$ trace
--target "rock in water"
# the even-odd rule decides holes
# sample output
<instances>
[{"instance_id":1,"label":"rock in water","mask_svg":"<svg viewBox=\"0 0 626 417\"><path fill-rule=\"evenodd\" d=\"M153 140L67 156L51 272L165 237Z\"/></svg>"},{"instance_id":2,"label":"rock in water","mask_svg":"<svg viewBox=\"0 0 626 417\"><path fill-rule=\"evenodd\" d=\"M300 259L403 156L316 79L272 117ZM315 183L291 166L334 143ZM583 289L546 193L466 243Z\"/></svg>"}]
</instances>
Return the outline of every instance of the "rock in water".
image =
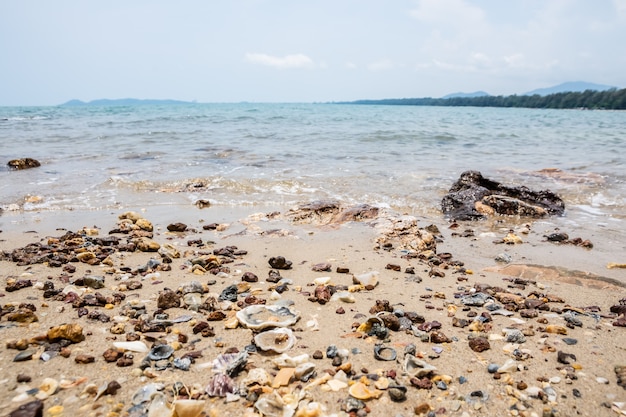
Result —
<instances>
[{"instance_id":1,"label":"rock in water","mask_svg":"<svg viewBox=\"0 0 626 417\"><path fill-rule=\"evenodd\" d=\"M472 220L484 218L486 214L518 215L538 218L548 215L562 215L564 211L564 202L560 197L548 190L533 191L524 186L514 187L507 186L500 183L483 177L479 171L465 171L453 185L446 196L442 200L442 210L447 216L456 220Z\"/></svg>"},{"instance_id":2,"label":"rock in water","mask_svg":"<svg viewBox=\"0 0 626 417\"><path fill-rule=\"evenodd\" d=\"M15 170L29 169L30 168L38 167L41 165L40 162L32 158L22 158L18 159L10 160L7 164L9 167Z\"/></svg>"}]
</instances>

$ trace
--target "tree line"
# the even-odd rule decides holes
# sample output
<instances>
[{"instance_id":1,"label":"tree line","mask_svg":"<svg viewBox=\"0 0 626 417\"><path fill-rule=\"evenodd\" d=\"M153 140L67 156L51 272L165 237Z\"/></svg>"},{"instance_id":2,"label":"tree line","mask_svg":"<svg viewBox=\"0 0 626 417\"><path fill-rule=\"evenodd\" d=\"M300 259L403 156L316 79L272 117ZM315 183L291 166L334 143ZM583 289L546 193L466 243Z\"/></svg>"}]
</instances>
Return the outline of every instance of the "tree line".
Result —
<instances>
[{"instance_id":1,"label":"tree line","mask_svg":"<svg viewBox=\"0 0 626 417\"><path fill-rule=\"evenodd\" d=\"M556 93L544 96L538 95L481 96L475 97L427 98L407 98L372 100L359 100L342 104L402 105L425 106L459 106L492 107L529 108L554 109L591 109L614 110L626 110L626 89L610 89L605 91L587 90L580 92L568 92Z\"/></svg>"}]
</instances>

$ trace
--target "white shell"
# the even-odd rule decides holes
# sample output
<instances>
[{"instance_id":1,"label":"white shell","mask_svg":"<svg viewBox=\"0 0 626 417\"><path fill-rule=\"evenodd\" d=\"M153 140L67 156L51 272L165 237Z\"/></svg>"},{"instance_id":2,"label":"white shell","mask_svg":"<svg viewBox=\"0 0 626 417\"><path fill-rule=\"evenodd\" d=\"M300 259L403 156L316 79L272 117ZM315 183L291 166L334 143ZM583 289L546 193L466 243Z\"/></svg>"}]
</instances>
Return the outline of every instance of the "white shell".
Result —
<instances>
[{"instance_id":1,"label":"white shell","mask_svg":"<svg viewBox=\"0 0 626 417\"><path fill-rule=\"evenodd\" d=\"M424 361L412 355L406 355L405 360L403 366L404 370L408 375L413 376L420 377L425 376L436 371L436 367L427 363Z\"/></svg>"},{"instance_id":2,"label":"white shell","mask_svg":"<svg viewBox=\"0 0 626 417\"><path fill-rule=\"evenodd\" d=\"M113 344L115 348L141 353L146 353L150 350L144 342L140 341L132 341L130 342L114 342Z\"/></svg>"},{"instance_id":3,"label":"white shell","mask_svg":"<svg viewBox=\"0 0 626 417\"><path fill-rule=\"evenodd\" d=\"M243 326L250 329L261 330L266 328L281 327L286 327L294 324L300 319L300 313L284 306L268 305L251 305L237 312L236 317Z\"/></svg>"},{"instance_id":4,"label":"white shell","mask_svg":"<svg viewBox=\"0 0 626 417\"><path fill-rule=\"evenodd\" d=\"M272 360L272 363L279 369L287 367L296 367L309 361L309 355L305 353L294 357L291 357L285 353L284 353Z\"/></svg>"},{"instance_id":5,"label":"white shell","mask_svg":"<svg viewBox=\"0 0 626 417\"><path fill-rule=\"evenodd\" d=\"M372 271L366 273L357 275L353 275L353 282L356 284L360 284L367 287L368 286L374 287L378 284L379 280L379 271Z\"/></svg>"},{"instance_id":6,"label":"white shell","mask_svg":"<svg viewBox=\"0 0 626 417\"><path fill-rule=\"evenodd\" d=\"M253 338L257 347L264 351L273 351L277 353L281 353L285 352L293 347L296 341L296 337L293 334L292 330L287 328L276 328L278 329L268 330L258 334Z\"/></svg>"}]
</instances>

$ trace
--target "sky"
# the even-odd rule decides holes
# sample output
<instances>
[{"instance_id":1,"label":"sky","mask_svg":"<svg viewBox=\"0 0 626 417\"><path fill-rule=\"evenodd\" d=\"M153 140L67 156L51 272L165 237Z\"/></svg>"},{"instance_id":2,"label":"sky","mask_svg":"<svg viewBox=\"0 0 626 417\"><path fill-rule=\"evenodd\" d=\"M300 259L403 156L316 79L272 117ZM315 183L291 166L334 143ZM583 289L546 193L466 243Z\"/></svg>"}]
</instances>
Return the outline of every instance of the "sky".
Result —
<instances>
[{"instance_id":1,"label":"sky","mask_svg":"<svg viewBox=\"0 0 626 417\"><path fill-rule=\"evenodd\" d=\"M120 0L98 1L72 0L3 0L0 10L0 106L57 105L72 99L87 101L103 98L171 99L204 102L319 102L412 97L440 97L449 93L483 91L495 95L519 94L569 81L584 81L624 88L626 84L626 0L222 0Z\"/></svg>"}]
</instances>

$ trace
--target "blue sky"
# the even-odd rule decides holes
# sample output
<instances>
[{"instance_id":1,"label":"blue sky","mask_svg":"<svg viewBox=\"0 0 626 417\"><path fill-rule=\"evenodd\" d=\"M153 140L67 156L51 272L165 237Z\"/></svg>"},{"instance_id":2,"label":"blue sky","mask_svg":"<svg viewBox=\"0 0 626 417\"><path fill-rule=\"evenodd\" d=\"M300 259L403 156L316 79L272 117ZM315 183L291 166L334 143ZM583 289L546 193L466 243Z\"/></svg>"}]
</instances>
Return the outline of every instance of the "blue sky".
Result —
<instances>
[{"instance_id":1,"label":"blue sky","mask_svg":"<svg viewBox=\"0 0 626 417\"><path fill-rule=\"evenodd\" d=\"M439 97L449 93L483 90L491 94L515 94L568 81L586 81L626 88L626 0L307 0L180 0L87 1L81 0L4 0L0 15L0 105L55 105L74 98L87 101L100 98L166 98L204 102L308 102L407 97Z\"/></svg>"}]
</instances>

